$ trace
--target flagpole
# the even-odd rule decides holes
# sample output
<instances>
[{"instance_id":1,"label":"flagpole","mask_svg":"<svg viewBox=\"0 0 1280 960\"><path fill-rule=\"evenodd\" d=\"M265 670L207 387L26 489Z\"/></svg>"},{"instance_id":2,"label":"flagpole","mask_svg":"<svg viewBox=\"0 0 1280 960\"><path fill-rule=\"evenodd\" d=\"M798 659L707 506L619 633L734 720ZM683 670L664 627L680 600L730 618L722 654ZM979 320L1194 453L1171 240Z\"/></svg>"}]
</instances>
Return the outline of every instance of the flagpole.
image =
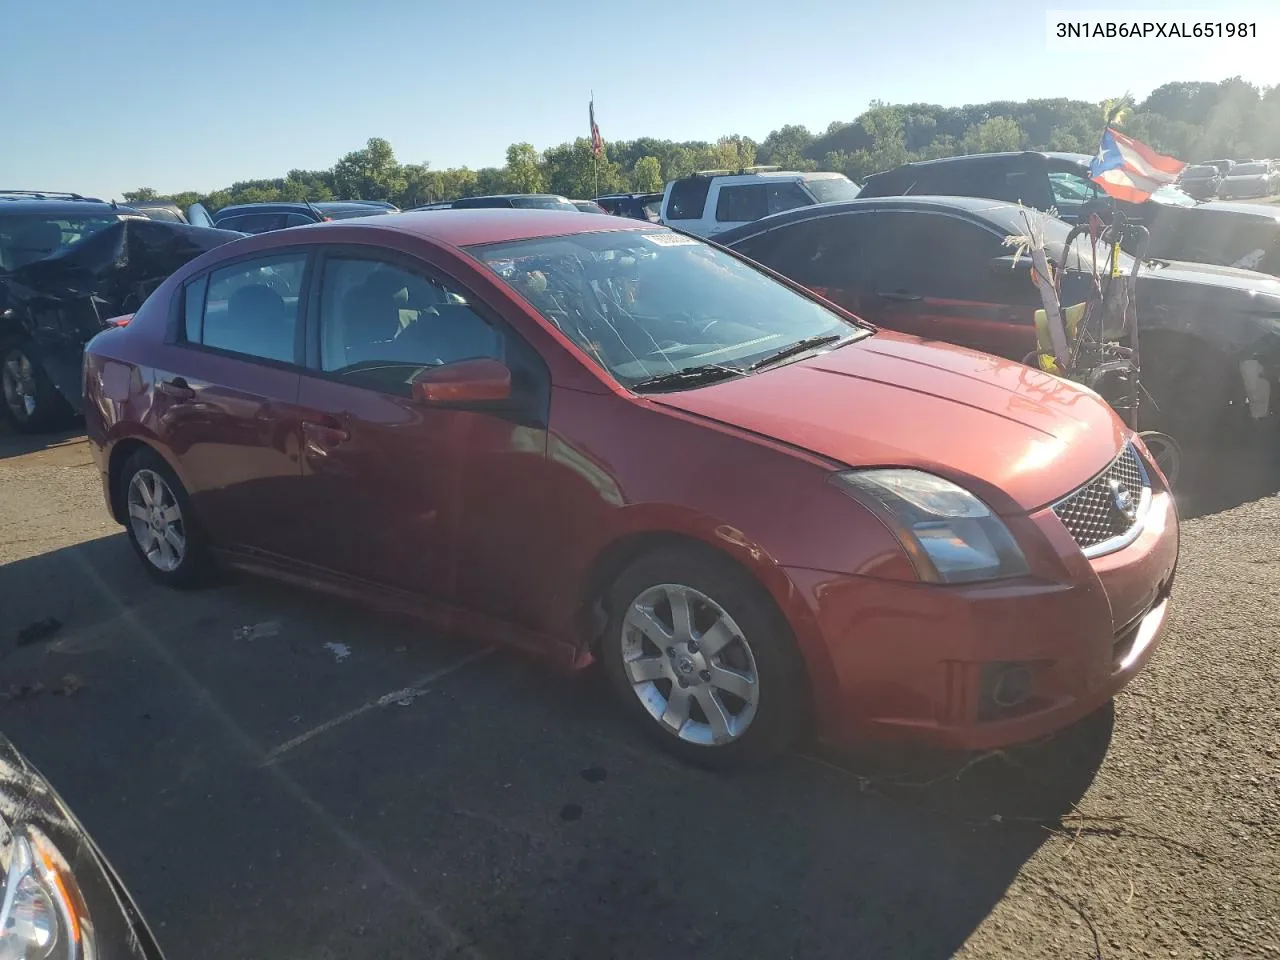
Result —
<instances>
[{"instance_id":1,"label":"flagpole","mask_svg":"<svg viewBox=\"0 0 1280 960\"><path fill-rule=\"evenodd\" d=\"M598 181L598 156L594 147L595 128L594 123L594 91L590 90L590 97L593 127L591 132L592 138L593 173L594 183L593 199L599 196Z\"/></svg>"}]
</instances>

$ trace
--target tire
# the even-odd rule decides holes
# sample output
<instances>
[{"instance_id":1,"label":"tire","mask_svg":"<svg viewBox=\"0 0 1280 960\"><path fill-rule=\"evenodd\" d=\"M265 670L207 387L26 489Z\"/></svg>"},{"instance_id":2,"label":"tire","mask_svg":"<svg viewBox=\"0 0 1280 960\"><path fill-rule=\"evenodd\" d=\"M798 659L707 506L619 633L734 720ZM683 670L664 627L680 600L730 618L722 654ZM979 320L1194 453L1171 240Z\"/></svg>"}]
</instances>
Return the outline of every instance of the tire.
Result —
<instances>
[{"instance_id":1,"label":"tire","mask_svg":"<svg viewBox=\"0 0 1280 960\"><path fill-rule=\"evenodd\" d=\"M1193 339L1152 339L1151 347L1142 346L1140 378L1144 391L1139 416L1141 429L1158 431L1174 438L1183 448L1232 440L1236 437L1245 398L1242 378L1228 359L1209 345Z\"/></svg>"},{"instance_id":2,"label":"tire","mask_svg":"<svg viewBox=\"0 0 1280 960\"><path fill-rule=\"evenodd\" d=\"M147 573L160 584L173 587L193 587L205 582L212 569L207 544L185 489L163 458L150 449L142 449L133 454L126 463L119 477L118 495L127 535L134 550Z\"/></svg>"},{"instance_id":3,"label":"tire","mask_svg":"<svg viewBox=\"0 0 1280 960\"><path fill-rule=\"evenodd\" d=\"M809 719L806 674L790 628L762 588L726 559L695 549L666 549L643 556L620 574L606 595L608 624L598 650L607 680L625 710L651 736L680 759L702 766L722 769L762 762L777 755L793 743ZM679 604L683 596L692 628L682 630L671 603Z\"/></svg>"},{"instance_id":4,"label":"tire","mask_svg":"<svg viewBox=\"0 0 1280 960\"><path fill-rule=\"evenodd\" d=\"M31 354L28 341L20 339L0 340L0 411L17 432L35 434L51 431L70 419L71 409L49 379L40 363Z\"/></svg>"}]
</instances>

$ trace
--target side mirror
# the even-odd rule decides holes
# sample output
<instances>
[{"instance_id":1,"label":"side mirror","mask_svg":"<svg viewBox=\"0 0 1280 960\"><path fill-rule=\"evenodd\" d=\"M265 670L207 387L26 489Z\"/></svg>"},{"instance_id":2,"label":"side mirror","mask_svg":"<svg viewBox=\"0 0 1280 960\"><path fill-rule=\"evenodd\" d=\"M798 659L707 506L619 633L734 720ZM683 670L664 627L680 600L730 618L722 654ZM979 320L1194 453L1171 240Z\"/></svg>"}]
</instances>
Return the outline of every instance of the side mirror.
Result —
<instances>
[{"instance_id":1,"label":"side mirror","mask_svg":"<svg viewBox=\"0 0 1280 960\"><path fill-rule=\"evenodd\" d=\"M511 371L503 362L490 358L478 358L454 362L424 369L413 379L411 393L414 399L429 405L460 405L508 401L512 395Z\"/></svg>"}]
</instances>

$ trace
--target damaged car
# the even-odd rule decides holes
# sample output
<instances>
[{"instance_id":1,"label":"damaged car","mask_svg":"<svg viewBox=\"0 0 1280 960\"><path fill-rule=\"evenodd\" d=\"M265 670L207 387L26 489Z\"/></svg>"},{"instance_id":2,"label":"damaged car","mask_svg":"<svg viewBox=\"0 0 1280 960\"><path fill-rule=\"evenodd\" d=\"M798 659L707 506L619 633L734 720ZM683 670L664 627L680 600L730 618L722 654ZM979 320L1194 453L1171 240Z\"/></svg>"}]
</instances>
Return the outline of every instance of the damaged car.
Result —
<instances>
[{"instance_id":1,"label":"damaged car","mask_svg":"<svg viewBox=\"0 0 1280 960\"><path fill-rule=\"evenodd\" d=\"M1011 152L962 156L907 164L869 177L858 197L865 198L917 195L977 197L1022 204L1044 211L1053 209L1067 223L1085 222L1094 212L1110 223L1112 210L1121 211L1130 223L1146 226L1151 235L1147 255L1153 258L1215 264L1280 275L1280 209L1268 205L1198 200L1175 185L1162 186L1144 203L1130 203L1111 199L1089 177L1089 155L1068 153Z\"/></svg>"},{"instance_id":2,"label":"damaged car","mask_svg":"<svg viewBox=\"0 0 1280 960\"><path fill-rule=\"evenodd\" d=\"M720 235L718 241L877 325L930 340L950 342L1021 362L1038 349L1034 315L1043 305L1024 258L1018 270L1004 238L1026 232L1018 205L971 198L908 196L799 208ZM1241 269L1150 258L1143 262L1136 281L1143 387L1149 400L1141 409L1142 426L1192 442L1238 433L1253 420L1274 422L1275 386L1280 380L1280 279ZM1087 236L1077 238L1069 255L1064 250L1071 227L1060 219L1044 218L1046 249L1054 265L1066 264L1062 294L1064 304L1084 301L1091 278L1092 248ZM1123 253L1119 270L1128 276L1134 261Z\"/></svg>"},{"instance_id":3,"label":"damaged car","mask_svg":"<svg viewBox=\"0 0 1280 960\"><path fill-rule=\"evenodd\" d=\"M82 407L81 362L84 344L116 318L132 313L171 272L205 251L243 235L235 232L148 219L123 207L68 196L60 199L27 199L23 202L0 201L0 385L3 397L0 411L19 432L36 433L54 428Z\"/></svg>"}]
</instances>

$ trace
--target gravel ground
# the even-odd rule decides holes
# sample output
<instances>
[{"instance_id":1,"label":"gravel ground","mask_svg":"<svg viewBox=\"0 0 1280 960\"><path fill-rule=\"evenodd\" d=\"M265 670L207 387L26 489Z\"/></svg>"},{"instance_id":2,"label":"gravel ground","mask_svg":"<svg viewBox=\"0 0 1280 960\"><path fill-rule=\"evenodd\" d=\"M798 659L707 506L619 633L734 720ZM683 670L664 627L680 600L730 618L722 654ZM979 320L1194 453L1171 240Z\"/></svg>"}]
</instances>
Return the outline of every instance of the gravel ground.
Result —
<instances>
[{"instance_id":1,"label":"gravel ground","mask_svg":"<svg viewBox=\"0 0 1280 960\"><path fill-rule=\"evenodd\" d=\"M1107 711L1037 747L974 757L807 749L765 770L720 777L679 766L620 724L593 678L559 678L507 652L478 649L354 607L270 584L236 580L196 593L167 592L149 583L105 512L86 446L72 435L41 443L0 435L0 728L51 777L117 867L172 958L569 957L1280 957L1280 564L1280 474L1243 455L1212 459L1191 476L1171 631L1149 669ZM19 644L20 629L50 616L60 623L49 638Z\"/></svg>"}]
</instances>

